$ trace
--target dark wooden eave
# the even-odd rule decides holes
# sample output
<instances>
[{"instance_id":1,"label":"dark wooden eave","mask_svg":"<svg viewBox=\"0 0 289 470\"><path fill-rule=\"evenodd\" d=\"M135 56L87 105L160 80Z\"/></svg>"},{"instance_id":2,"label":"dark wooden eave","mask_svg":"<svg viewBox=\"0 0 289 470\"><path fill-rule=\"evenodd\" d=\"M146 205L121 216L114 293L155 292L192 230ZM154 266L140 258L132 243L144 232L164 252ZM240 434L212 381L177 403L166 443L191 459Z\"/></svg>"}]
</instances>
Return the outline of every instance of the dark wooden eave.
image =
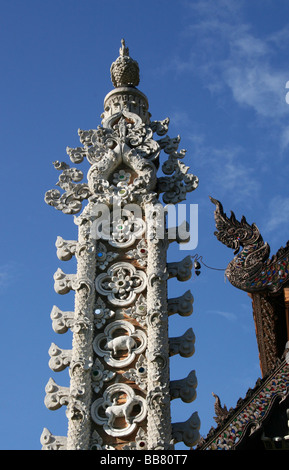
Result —
<instances>
[{"instance_id":1,"label":"dark wooden eave","mask_svg":"<svg viewBox=\"0 0 289 470\"><path fill-rule=\"evenodd\" d=\"M277 360L281 358L285 348L286 343L289 339L288 332L289 288L285 288L273 295L267 292L253 293L249 294L252 300L252 308L257 342L259 354L260 367L263 376L267 375L275 365Z\"/></svg>"}]
</instances>

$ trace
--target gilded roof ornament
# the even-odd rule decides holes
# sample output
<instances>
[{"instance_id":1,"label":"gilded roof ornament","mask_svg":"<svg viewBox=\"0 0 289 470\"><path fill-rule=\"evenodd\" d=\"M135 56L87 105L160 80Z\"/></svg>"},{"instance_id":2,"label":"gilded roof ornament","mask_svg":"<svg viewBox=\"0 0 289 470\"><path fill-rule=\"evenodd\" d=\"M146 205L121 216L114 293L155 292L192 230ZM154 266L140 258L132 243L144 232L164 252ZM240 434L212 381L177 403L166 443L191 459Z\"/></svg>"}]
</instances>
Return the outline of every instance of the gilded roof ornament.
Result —
<instances>
[{"instance_id":1,"label":"gilded roof ornament","mask_svg":"<svg viewBox=\"0 0 289 470\"><path fill-rule=\"evenodd\" d=\"M119 56L116 61L112 63L110 71L111 75L111 79L114 87L131 86L136 87L139 83L139 66L137 62L130 57L129 52L129 48L125 46L125 41L123 38L121 41L122 46L119 50Z\"/></svg>"},{"instance_id":2,"label":"gilded roof ornament","mask_svg":"<svg viewBox=\"0 0 289 470\"><path fill-rule=\"evenodd\" d=\"M237 288L251 293L265 291L273 293L277 293L289 279L289 241L287 241L286 246L279 249L276 254L269 258L270 252L270 247L268 243L264 242L258 227L254 223L250 225L243 215L241 221L237 220L233 211L229 217L225 214L221 203L213 198L209 198L216 205L215 214L215 220L217 231L214 233L218 240L228 247L234 249L235 256L226 269L225 274L231 284Z\"/></svg>"}]
</instances>

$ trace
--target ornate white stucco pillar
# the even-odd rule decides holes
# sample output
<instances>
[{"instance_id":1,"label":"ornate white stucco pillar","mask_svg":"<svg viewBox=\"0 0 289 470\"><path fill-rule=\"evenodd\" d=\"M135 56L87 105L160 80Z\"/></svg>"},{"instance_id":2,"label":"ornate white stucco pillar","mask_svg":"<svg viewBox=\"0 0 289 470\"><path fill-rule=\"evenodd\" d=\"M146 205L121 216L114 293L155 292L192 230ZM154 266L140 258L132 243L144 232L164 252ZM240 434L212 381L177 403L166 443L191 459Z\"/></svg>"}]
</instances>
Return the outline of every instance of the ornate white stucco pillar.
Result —
<instances>
[{"instance_id":1,"label":"ornate white stucco pillar","mask_svg":"<svg viewBox=\"0 0 289 470\"><path fill-rule=\"evenodd\" d=\"M96 270L96 242L91 236L91 221L89 217L85 219L85 210L83 215L78 222L78 241L75 254L77 261L77 274L75 284L75 301L72 350L71 360L69 372L70 376L70 395L66 413L68 420L67 450L72 450L76 449L85 450L89 450L91 435L91 425L90 410L92 402L92 382L91 369L93 362L94 315L95 303L95 294L94 281Z\"/></svg>"},{"instance_id":2,"label":"ornate white stucco pillar","mask_svg":"<svg viewBox=\"0 0 289 470\"><path fill-rule=\"evenodd\" d=\"M163 217L163 213L160 209L159 201L150 203L145 205L145 218L147 225L147 246L148 250L147 271L148 284L147 287L147 322L148 348L147 352L148 366L148 388L147 399L148 411L147 415L148 423L148 448L157 450L171 448L172 438L170 408L170 388L169 355L168 320L167 297L167 281L168 277L167 266L167 239L165 230L159 230L163 238L159 238L157 232L161 227L164 222Z\"/></svg>"},{"instance_id":3,"label":"ornate white stucco pillar","mask_svg":"<svg viewBox=\"0 0 289 470\"><path fill-rule=\"evenodd\" d=\"M111 76L114 88L105 98L101 126L91 130L78 130L82 147L66 149L72 163L78 166L85 158L90 165L85 183L82 171L63 162L54 162L55 168L61 172L58 183L59 189L46 191L45 202L66 214L81 214L74 218L78 229L78 241L58 239L56 243L58 259L68 261L75 255L77 262L77 274L65 274L60 267L54 275L55 291L62 295L74 290L75 296L74 311L63 311L57 306L53 307L51 314L53 330L60 335L71 329L73 335L72 350L65 350L53 344L49 351L51 357L49 364L53 372L69 369L70 387L59 386L52 377L46 387L45 405L52 410L67 406L68 436L55 436L45 427L41 437L42 449L63 449L74 450L105 449L121 450L172 449L175 443L182 441L189 447L198 442L200 421L196 412L184 423L171 423L170 401L179 398L188 403L195 399L197 382L194 370L184 379L170 380L169 357L176 354L189 358L194 352L194 335L191 328L179 338L168 338L168 322L171 315L189 316L192 312L193 295L188 291L178 298L167 299L167 282L170 277L184 282L190 278L192 265L190 255L178 262L167 263L168 234L160 194L164 204L175 205L185 199L186 193L197 188L198 180L182 162L186 151L178 151L179 137L171 138L167 135L169 119L151 122L147 98L137 87L139 80L139 66L130 56L123 40L119 58L111 65ZM161 167L164 176L157 177L162 149L167 156Z\"/></svg>"}]
</instances>

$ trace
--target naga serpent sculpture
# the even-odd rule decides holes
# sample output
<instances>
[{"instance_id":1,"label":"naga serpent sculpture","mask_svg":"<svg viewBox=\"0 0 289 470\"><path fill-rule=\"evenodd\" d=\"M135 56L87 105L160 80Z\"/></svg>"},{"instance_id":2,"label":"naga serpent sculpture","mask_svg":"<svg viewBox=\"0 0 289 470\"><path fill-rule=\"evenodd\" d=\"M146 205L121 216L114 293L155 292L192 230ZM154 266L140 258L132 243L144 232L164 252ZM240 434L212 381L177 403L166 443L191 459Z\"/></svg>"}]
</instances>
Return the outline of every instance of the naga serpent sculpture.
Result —
<instances>
[{"instance_id":1,"label":"naga serpent sculpture","mask_svg":"<svg viewBox=\"0 0 289 470\"><path fill-rule=\"evenodd\" d=\"M244 216L238 221L232 211L230 218L224 213L222 204L214 198L210 197L211 202L216 205L215 214L216 231L214 233L218 240L228 247L234 249L234 258L228 265L225 271L225 275L233 286L250 293L265 291L273 293L277 293L289 278L289 240L284 249L282 246L273 257L269 259L270 251L270 247L268 243L264 242L259 230L255 223L250 225Z\"/></svg>"}]
</instances>

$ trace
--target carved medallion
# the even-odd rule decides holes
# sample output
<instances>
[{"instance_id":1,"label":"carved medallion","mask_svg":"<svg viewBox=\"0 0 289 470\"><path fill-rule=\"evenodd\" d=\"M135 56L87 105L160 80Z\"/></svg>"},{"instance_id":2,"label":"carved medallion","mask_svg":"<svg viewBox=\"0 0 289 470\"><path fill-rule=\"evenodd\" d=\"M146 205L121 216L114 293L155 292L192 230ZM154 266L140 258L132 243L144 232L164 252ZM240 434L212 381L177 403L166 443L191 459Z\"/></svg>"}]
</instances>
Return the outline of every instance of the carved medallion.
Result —
<instances>
[{"instance_id":1,"label":"carved medallion","mask_svg":"<svg viewBox=\"0 0 289 470\"><path fill-rule=\"evenodd\" d=\"M137 294L143 291L146 287L147 283L146 274L142 271L138 270L131 264L124 262L114 263L108 270L107 273L103 273L97 276L95 283L96 289L98 293L106 296L111 303L118 306L123 306L130 305L135 299Z\"/></svg>"},{"instance_id":2,"label":"carved medallion","mask_svg":"<svg viewBox=\"0 0 289 470\"><path fill-rule=\"evenodd\" d=\"M103 333L98 334L95 338L93 344L94 350L98 356L103 357L106 363L111 366L118 368L126 367L134 361L135 357L146 349L147 343L147 338L145 333L141 330L136 330L132 324L123 320L118 320L107 325Z\"/></svg>"},{"instance_id":3,"label":"carved medallion","mask_svg":"<svg viewBox=\"0 0 289 470\"><path fill-rule=\"evenodd\" d=\"M136 428L137 424L145 419L147 411L146 401L143 397L136 395L133 389L126 384L113 384L106 389L102 397L98 399L92 404L91 413L92 418L95 423L103 426L104 431L108 434L116 437L130 435Z\"/></svg>"}]
</instances>

